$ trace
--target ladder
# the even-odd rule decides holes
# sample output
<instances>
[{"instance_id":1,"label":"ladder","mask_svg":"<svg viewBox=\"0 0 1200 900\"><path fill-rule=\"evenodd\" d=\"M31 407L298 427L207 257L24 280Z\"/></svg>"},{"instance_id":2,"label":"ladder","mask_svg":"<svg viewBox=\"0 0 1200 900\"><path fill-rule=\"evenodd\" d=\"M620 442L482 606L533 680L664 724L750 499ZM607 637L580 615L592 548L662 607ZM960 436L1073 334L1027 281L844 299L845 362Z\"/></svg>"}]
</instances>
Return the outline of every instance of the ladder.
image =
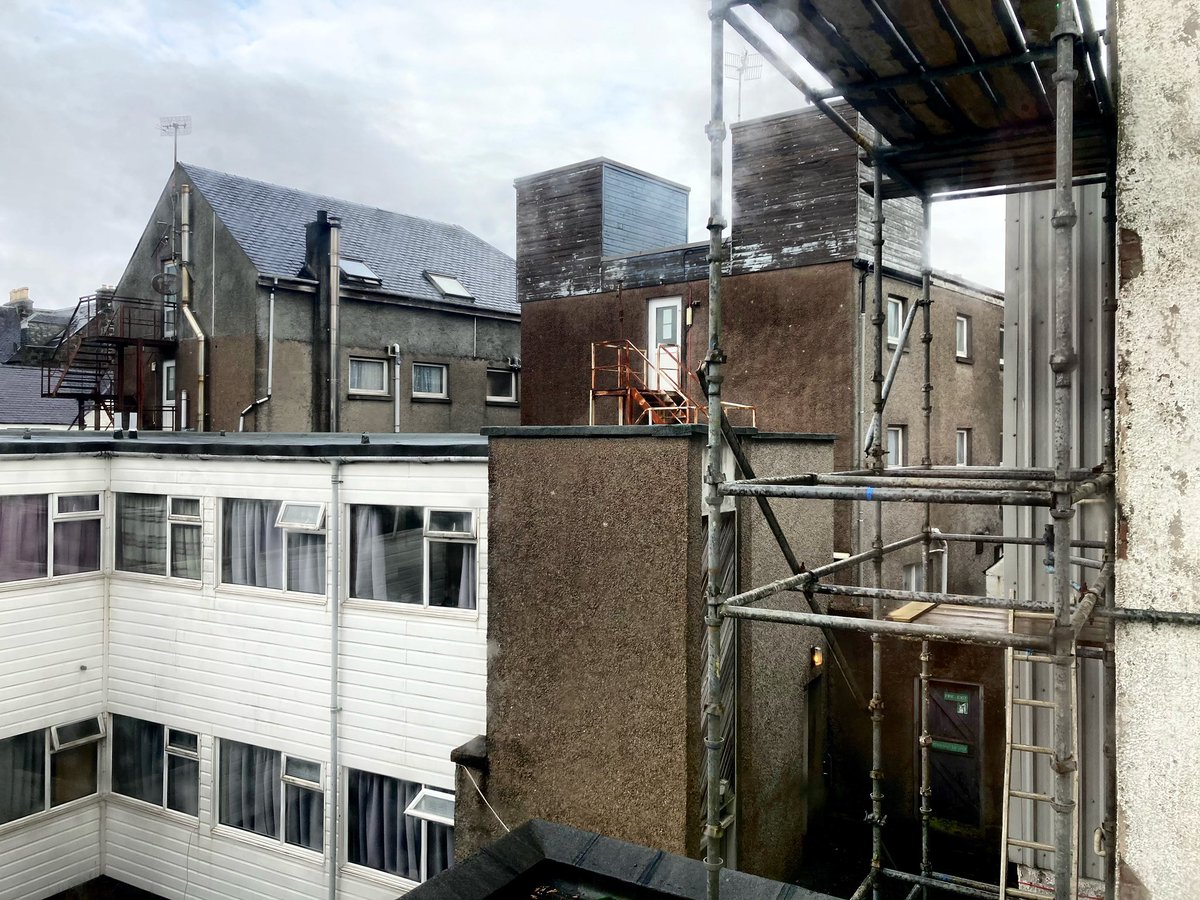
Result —
<instances>
[{"instance_id":1,"label":"ladder","mask_svg":"<svg viewBox=\"0 0 1200 900\"><path fill-rule=\"evenodd\" d=\"M1053 771L1050 764L1053 757L1053 713L1056 707L1053 697L1053 656L1011 648L1006 651L1006 686L1007 698L999 897L1023 900L1045 900L1054 896L1051 885L1009 884L1009 856L1012 849L1027 851L1025 855L1037 869L1053 869L1054 844L1044 841L1032 840L1027 828L1014 838L1011 821L1014 815L1027 815L1026 822L1049 821L1052 833ZM1078 897L1080 790L1080 779L1077 770L1073 777L1072 857L1074 862L1069 896ZM1044 631L1055 619L1051 612L1010 611L1010 632ZM1076 664L1072 662L1071 692L1072 754L1078 760L1078 688ZM1047 853L1052 861L1043 865L1040 858ZM1045 673L1040 686L1034 672ZM1014 787L1014 775L1021 786ZM1050 812L1048 821L1041 811ZM1024 740L1016 740L1019 732Z\"/></svg>"}]
</instances>

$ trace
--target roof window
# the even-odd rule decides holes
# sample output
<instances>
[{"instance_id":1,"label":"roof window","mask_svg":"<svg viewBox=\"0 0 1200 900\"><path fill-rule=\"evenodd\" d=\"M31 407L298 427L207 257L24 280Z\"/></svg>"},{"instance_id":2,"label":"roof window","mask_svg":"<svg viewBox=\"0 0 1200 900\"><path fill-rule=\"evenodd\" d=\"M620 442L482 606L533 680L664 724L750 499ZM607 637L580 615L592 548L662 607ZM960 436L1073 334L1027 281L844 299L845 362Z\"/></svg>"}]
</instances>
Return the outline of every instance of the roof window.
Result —
<instances>
[{"instance_id":1,"label":"roof window","mask_svg":"<svg viewBox=\"0 0 1200 900\"><path fill-rule=\"evenodd\" d=\"M362 261L345 257L341 257L339 261L341 272L343 276L367 283L378 285L382 285L382 280L367 264Z\"/></svg>"},{"instance_id":2,"label":"roof window","mask_svg":"<svg viewBox=\"0 0 1200 900\"><path fill-rule=\"evenodd\" d=\"M459 299L474 300L473 294L455 277L433 273L426 271L425 275L444 297Z\"/></svg>"}]
</instances>

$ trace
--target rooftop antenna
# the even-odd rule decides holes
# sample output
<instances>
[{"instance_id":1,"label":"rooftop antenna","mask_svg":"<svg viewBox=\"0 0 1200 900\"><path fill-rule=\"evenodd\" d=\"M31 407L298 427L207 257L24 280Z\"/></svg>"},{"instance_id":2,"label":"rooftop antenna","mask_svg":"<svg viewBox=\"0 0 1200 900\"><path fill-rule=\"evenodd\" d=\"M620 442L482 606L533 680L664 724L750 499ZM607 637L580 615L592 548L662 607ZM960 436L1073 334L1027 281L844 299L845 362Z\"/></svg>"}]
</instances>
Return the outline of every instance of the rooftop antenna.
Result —
<instances>
[{"instance_id":1,"label":"rooftop antenna","mask_svg":"<svg viewBox=\"0 0 1200 900\"><path fill-rule=\"evenodd\" d=\"M738 84L737 107L737 120L741 121L742 93L742 85L744 81L760 79L762 72L762 59L759 54L743 49L740 53L734 52L725 52L725 59L726 77L737 80Z\"/></svg>"},{"instance_id":2,"label":"rooftop antenna","mask_svg":"<svg viewBox=\"0 0 1200 900\"><path fill-rule=\"evenodd\" d=\"M173 163L177 165L178 159L177 149L178 145L178 138L181 134L186 136L190 134L192 130L191 116L169 116L160 118L160 135L173 137Z\"/></svg>"}]
</instances>

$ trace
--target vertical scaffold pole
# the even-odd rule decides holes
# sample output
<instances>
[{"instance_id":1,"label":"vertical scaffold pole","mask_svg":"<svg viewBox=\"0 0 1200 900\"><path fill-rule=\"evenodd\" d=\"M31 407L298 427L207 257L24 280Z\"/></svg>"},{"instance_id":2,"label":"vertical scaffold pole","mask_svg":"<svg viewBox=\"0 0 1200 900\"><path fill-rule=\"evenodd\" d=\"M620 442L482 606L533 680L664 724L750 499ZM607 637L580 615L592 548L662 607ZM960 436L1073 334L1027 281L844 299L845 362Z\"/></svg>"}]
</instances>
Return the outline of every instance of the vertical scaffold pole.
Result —
<instances>
[{"instance_id":1,"label":"vertical scaffold pole","mask_svg":"<svg viewBox=\"0 0 1200 900\"><path fill-rule=\"evenodd\" d=\"M931 345L932 341L931 320L931 206L927 198L922 198L922 275L921 298L923 325L923 374L922 397L923 439L922 467L930 468L932 464L931 443L932 382L931 365ZM929 692L931 652L929 641L921 643L920 662L920 795L921 839L921 875L927 878L932 876L929 837L929 827L931 812L931 737L929 731ZM931 503L925 503L923 521L922 569L925 580L925 590L933 590L934 578L931 556ZM922 899L928 897L928 889L922 885L921 892ZM948 590L948 585L941 585L936 589L944 591ZM942 552L949 553L948 545Z\"/></svg>"},{"instance_id":2,"label":"vertical scaffold pole","mask_svg":"<svg viewBox=\"0 0 1200 900\"><path fill-rule=\"evenodd\" d=\"M873 167L874 205L874 308L872 320L874 327L874 363L873 370L875 439L871 448L873 468L878 475L885 469L883 413L883 354L885 321L883 283L883 230L884 226L882 170L876 163ZM882 637L878 634L871 634L872 668L872 696L869 704L872 726L871 808L872 844L871 869L877 875L882 866L883 791L882 778L882 729L883 713L882 686ZM883 588L883 542L882 501L876 501L874 512L873 568L875 585ZM872 603L872 619L883 618L883 602L877 597ZM881 900L880 879L876 876L872 888L873 900Z\"/></svg>"},{"instance_id":3,"label":"vertical scaffold pole","mask_svg":"<svg viewBox=\"0 0 1200 900\"><path fill-rule=\"evenodd\" d=\"M708 408L707 448L705 477L708 518L707 549L708 580L705 624L708 653L708 704L705 710L705 743L707 773L706 822L704 834L708 900L719 900L722 844L719 789L723 738L721 699L721 620L720 611L722 580L720 570L719 531L721 500L717 486L722 477L721 392L723 355L720 342L722 325L721 288L724 219L722 211L724 182L723 162L726 128L723 118L725 1L712 0L710 12L711 28L711 118L706 130L710 143L710 215L707 227L710 235L709 257L708 349L705 361Z\"/></svg>"},{"instance_id":4,"label":"vertical scaffold pole","mask_svg":"<svg viewBox=\"0 0 1200 900\"><path fill-rule=\"evenodd\" d=\"M1077 763L1074 757L1074 711L1072 683L1075 676L1074 637L1071 627L1071 527L1074 514L1068 480L1072 454L1071 427L1072 375L1077 363L1073 341L1072 316L1074 226L1078 218L1073 197L1073 132L1074 52L1079 33L1072 3L1060 3L1054 38L1056 53L1056 193L1053 217L1055 266L1054 297L1054 345L1049 361L1054 377L1053 414L1053 447L1056 488L1051 513L1053 527L1054 563L1051 581L1055 618L1053 635L1054 701L1053 751L1054 887L1056 900L1071 900L1074 880L1074 780Z\"/></svg>"},{"instance_id":5,"label":"vertical scaffold pole","mask_svg":"<svg viewBox=\"0 0 1200 900\"><path fill-rule=\"evenodd\" d=\"M1105 251L1109 254L1101 330L1103 362L1103 386L1102 393L1104 469L1115 475L1115 329L1117 277L1116 230L1116 173L1110 169L1106 182L1105 205ZM1104 652L1104 721L1105 807L1102 829L1104 855L1104 878L1105 900L1116 900L1116 825L1117 803L1114 629L1112 620L1107 625L1106 646ZM1114 481L1106 496L1105 539L1105 565L1115 565L1116 510ZM1110 607L1115 606L1115 579L1110 579L1104 603Z\"/></svg>"}]
</instances>

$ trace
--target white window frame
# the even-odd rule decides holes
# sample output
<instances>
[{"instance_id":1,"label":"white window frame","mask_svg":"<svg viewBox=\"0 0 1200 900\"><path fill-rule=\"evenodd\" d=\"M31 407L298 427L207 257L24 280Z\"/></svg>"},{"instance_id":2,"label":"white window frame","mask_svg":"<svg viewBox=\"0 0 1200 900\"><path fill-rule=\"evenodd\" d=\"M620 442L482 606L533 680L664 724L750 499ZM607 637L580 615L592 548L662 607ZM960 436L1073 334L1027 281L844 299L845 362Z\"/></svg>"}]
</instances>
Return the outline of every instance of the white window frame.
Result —
<instances>
[{"instance_id":1,"label":"white window frame","mask_svg":"<svg viewBox=\"0 0 1200 900\"><path fill-rule=\"evenodd\" d=\"M472 301L476 298L465 285L455 276L426 270L424 274L427 279L443 297L463 301Z\"/></svg>"},{"instance_id":2,"label":"white window frame","mask_svg":"<svg viewBox=\"0 0 1200 900\"><path fill-rule=\"evenodd\" d=\"M51 747L54 752L66 750L87 744L101 741L105 736L104 718L100 716L93 716L60 725L51 726L49 730ZM83 723L84 722L94 722L96 726L96 732L83 737L68 741L61 740L59 730L62 728Z\"/></svg>"},{"instance_id":3,"label":"white window frame","mask_svg":"<svg viewBox=\"0 0 1200 900\"><path fill-rule=\"evenodd\" d=\"M907 464L906 426L900 425L891 425L886 428L886 439L885 450L887 450L887 467L901 467ZM893 459L891 453L892 435L896 435L897 458Z\"/></svg>"},{"instance_id":4,"label":"white window frame","mask_svg":"<svg viewBox=\"0 0 1200 900\"><path fill-rule=\"evenodd\" d=\"M961 314L956 314L955 321L955 354L957 360L971 360L971 317Z\"/></svg>"},{"instance_id":5,"label":"white window frame","mask_svg":"<svg viewBox=\"0 0 1200 900\"><path fill-rule=\"evenodd\" d=\"M923 568L920 562L903 565L902 579L903 589L907 591L921 591L923 588Z\"/></svg>"},{"instance_id":6,"label":"white window frame","mask_svg":"<svg viewBox=\"0 0 1200 900\"><path fill-rule=\"evenodd\" d=\"M385 397L389 395L389 373L388 369L389 359L383 358L356 356L351 356L348 360L347 378L348 394L352 396L362 396ZM353 373L356 364L362 365L367 364L378 367L382 370L381 389L359 388L353 387Z\"/></svg>"},{"instance_id":7,"label":"white window frame","mask_svg":"<svg viewBox=\"0 0 1200 900\"><path fill-rule=\"evenodd\" d=\"M175 339L178 334L178 293L163 296L163 338L168 339ZM182 269L173 259L163 259L162 264L162 274L173 274L179 279L181 284L184 276Z\"/></svg>"},{"instance_id":8,"label":"white window frame","mask_svg":"<svg viewBox=\"0 0 1200 900\"><path fill-rule=\"evenodd\" d=\"M104 565L104 494L100 491L78 491L76 492L51 494L47 496L49 532L47 538L47 559L46 576L59 578L92 575L100 573ZM91 571L58 575L54 574L55 563L54 559L55 531L55 524L60 522L81 521L94 520L100 522L100 543L97 569ZM64 513L59 511L59 501L61 497L92 496L97 497L97 509Z\"/></svg>"},{"instance_id":9,"label":"white window frame","mask_svg":"<svg viewBox=\"0 0 1200 900\"><path fill-rule=\"evenodd\" d=\"M197 496L174 494L161 494L139 491L116 491L115 494L130 494L163 497L166 503L167 514L163 524L165 531L165 563L164 574L145 572L136 572L117 568L116 524L115 520L118 515L118 503L114 498L113 507L112 571L121 576L160 578L167 578L193 585L200 585L203 580L203 511L202 498ZM174 575L172 570L173 548L173 525L183 525L198 528L200 535L197 544L201 549L200 574L196 579L180 575ZM196 501L200 511L195 515L174 512L175 500Z\"/></svg>"},{"instance_id":10,"label":"white window frame","mask_svg":"<svg viewBox=\"0 0 1200 900\"><path fill-rule=\"evenodd\" d=\"M516 402L518 398L517 375L516 371L509 368L489 367L486 372L486 376L490 376L494 374L503 374L509 376L510 392L506 395L493 395L490 391L490 380L486 382L486 401L491 402Z\"/></svg>"},{"instance_id":11,"label":"white window frame","mask_svg":"<svg viewBox=\"0 0 1200 900\"><path fill-rule=\"evenodd\" d=\"M425 796L433 796L455 803L455 795L452 789L439 788L420 781L398 776L384 776L396 781L404 781L421 786L419 792L400 814L398 825L402 825L404 817L409 816L421 822L421 855L419 867L419 881L414 881L406 877L357 863L347 862L341 863L348 871L385 884L419 885L429 880L428 865L428 849L429 843L428 824L432 822L454 828L455 823L435 814L421 812L414 809ZM339 816L341 823L338 835L342 860L348 860L350 831L350 815ZM356 771L368 775L377 776L383 774L374 771L348 766L341 769L347 796L351 772Z\"/></svg>"},{"instance_id":12,"label":"white window frame","mask_svg":"<svg viewBox=\"0 0 1200 900\"><path fill-rule=\"evenodd\" d=\"M405 809L402 815L411 817L421 821L421 838L420 883L424 883L429 878L428 869L428 848L429 844L428 823L433 822L454 827L453 816L449 819L416 809L422 799L428 796L449 800L453 804L455 800L454 794L424 785L415 798Z\"/></svg>"},{"instance_id":13,"label":"white window frame","mask_svg":"<svg viewBox=\"0 0 1200 900\"><path fill-rule=\"evenodd\" d=\"M907 299L899 296L889 295L887 299L886 321L887 337L887 346L892 349L898 346L900 337L907 314ZM895 335L892 334L892 327L895 322ZM893 319L893 309L898 311Z\"/></svg>"},{"instance_id":14,"label":"white window frame","mask_svg":"<svg viewBox=\"0 0 1200 900\"><path fill-rule=\"evenodd\" d=\"M291 531L311 533L326 533L326 506L325 502L314 502L282 501L276 518L275 527L282 531ZM315 510L316 518L314 522L288 521L288 514L294 510ZM285 567L286 565L286 547L285 549Z\"/></svg>"},{"instance_id":15,"label":"white window frame","mask_svg":"<svg viewBox=\"0 0 1200 900\"><path fill-rule=\"evenodd\" d=\"M967 466L971 465L971 429L967 428L957 428L955 436L955 466Z\"/></svg>"},{"instance_id":16,"label":"white window frame","mask_svg":"<svg viewBox=\"0 0 1200 900\"><path fill-rule=\"evenodd\" d=\"M324 785L326 766L324 762L294 755L272 748L233 738L217 738L213 763L212 812L214 827L222 833L236 835L252 842L278 846L285 849L324 858L327 848L324 822L321 831L322 849L318 851L305 846L287 841L287 809L286 786L291 785L319 793L322 798L322 808L325 816L330 815ZM278 789L279 805L279 815L276 835L267 835L222 822L220 804L222 793L219 781L221 769L221 756L225 742L238 743L279 754L280 760ZM319 782L314 782L287 774L287 762L292 758L319 766L320 771Z\"/></svg>"},{"instance_id":17,"label":"white window frame","mask_svg":"<svg viewBox=\"0 0 1200 900\"><path fill-rule=\"evenodd\" d=\"M1005 348L1004 346L1005 330L1002 325L999 329L1000 340L999 349L999 367L1003 370L1005 359Z\"/></svg>"},{"instance_id":18,"label":"white window frame","mask_svg":"<svg viewBox=\"0 0 1200 900\"><path fill-rule=\"evenodd\" d=\"M268 592L272 594L285 594L292 598L323 604L327 597L327 588L317 592L302 591L290 588L288 580L289 551L288 533L322 534L326 536L326 583L329 576L329 551L326 509L326 502L285 501L278 498L221 496L217 498L220 520L217 527L218 543L216 555L217 583L221 590ZM280 571L281 588L245 584L224 580L225 501L238 499L266 503L276 502L280 505L273 526L281 532ZM320 507L320 526L284 522L284 518L289 507Z\"/></svg>"},{"instance_id":19,"label":"white window frame","mask_svg":"<svg viewBox=\"0 0 1200 900\"><path fill-rule=\"evenodd\" d=\"M176 380L177 368L175 360L164 360L161 367L162 383L162 418L161 423L163 430L175 430L174 412L176 408L177 384Z\"/></svg>"},{"instance_id":20,"label":"white window frame","mask_svg":"<svg viewBox=\"0 0 1200 900\"><path fill-rule=\"evenodd\" d=\"M426 610L446 611L461 614L477 614L479 606L478 598L479 584L479 558L475 524L476 518L474 510L442 507L426 507L424 512L423 541L422 608ZM430 603L432 577L431 558L431 548L433 543L460 544L471 544L474 548L474 576L476 596L475 609L460 609L435 605ZM467 513L470 526L468 532L449 532L432 530L430 525L432 514L440 512Z\"/></svg>"},{"instance_id":21,"label":"white window frame","mask_svg":"<svg viewBox=\"0 0 1200 900\"><path fill-rule=\"evenodd\" d=\"M100 732L68 742L60 742L58 735L58 725L43 729L45 748L44 774L45 778L43 806L42 813L61 808L77 802L81 802L100 795L101 770L98 746L96 750L96 779L93 792L57 805L53 805L53 758L56 754L88 745L102 743L106 735L103 716L95 716L78 720L64 724L71 725L84 721L95 720Z\"/></svg>"},{"instance_id":22,"label":"white window frame","mask_svg":"<svg viewBox=\"0 0 1200 900\"><path fill-rule=\"evenodd\" d=\"M449 399L448 382L448 365L440 363L430 363L415 361L412 364L412 397L416 399ZM418 367L439 368L442 372L442 392L435 392L417 391L416 386L416 373Z\"/></svg>"},{"instance_id":23,"label":"white window frame","mask_svg":"<svg viewBox=\"0 0 1200 900\"><path fill-rule=\"evenodd\" d=\"M151 804L140 798L121 793L112 788L113 756L116 750L115 740L109 740L109 793L123 802L148 805L156 809L160 809L170 815L183 817L188 820L196 820L199 814L200 796L199 770L201 739L200 734L135 716L124 717L160 728L163 732L162 779L162 792L159 802ZM172 756L189 759L197 763L197 813L193 814L172 808L167 805L170 792L170 760ZM172 746L171 739L173 733L191 735L196 741L196 750ZM115 737L116 728L110 729Z\"/></svg>"}]
</instances>

